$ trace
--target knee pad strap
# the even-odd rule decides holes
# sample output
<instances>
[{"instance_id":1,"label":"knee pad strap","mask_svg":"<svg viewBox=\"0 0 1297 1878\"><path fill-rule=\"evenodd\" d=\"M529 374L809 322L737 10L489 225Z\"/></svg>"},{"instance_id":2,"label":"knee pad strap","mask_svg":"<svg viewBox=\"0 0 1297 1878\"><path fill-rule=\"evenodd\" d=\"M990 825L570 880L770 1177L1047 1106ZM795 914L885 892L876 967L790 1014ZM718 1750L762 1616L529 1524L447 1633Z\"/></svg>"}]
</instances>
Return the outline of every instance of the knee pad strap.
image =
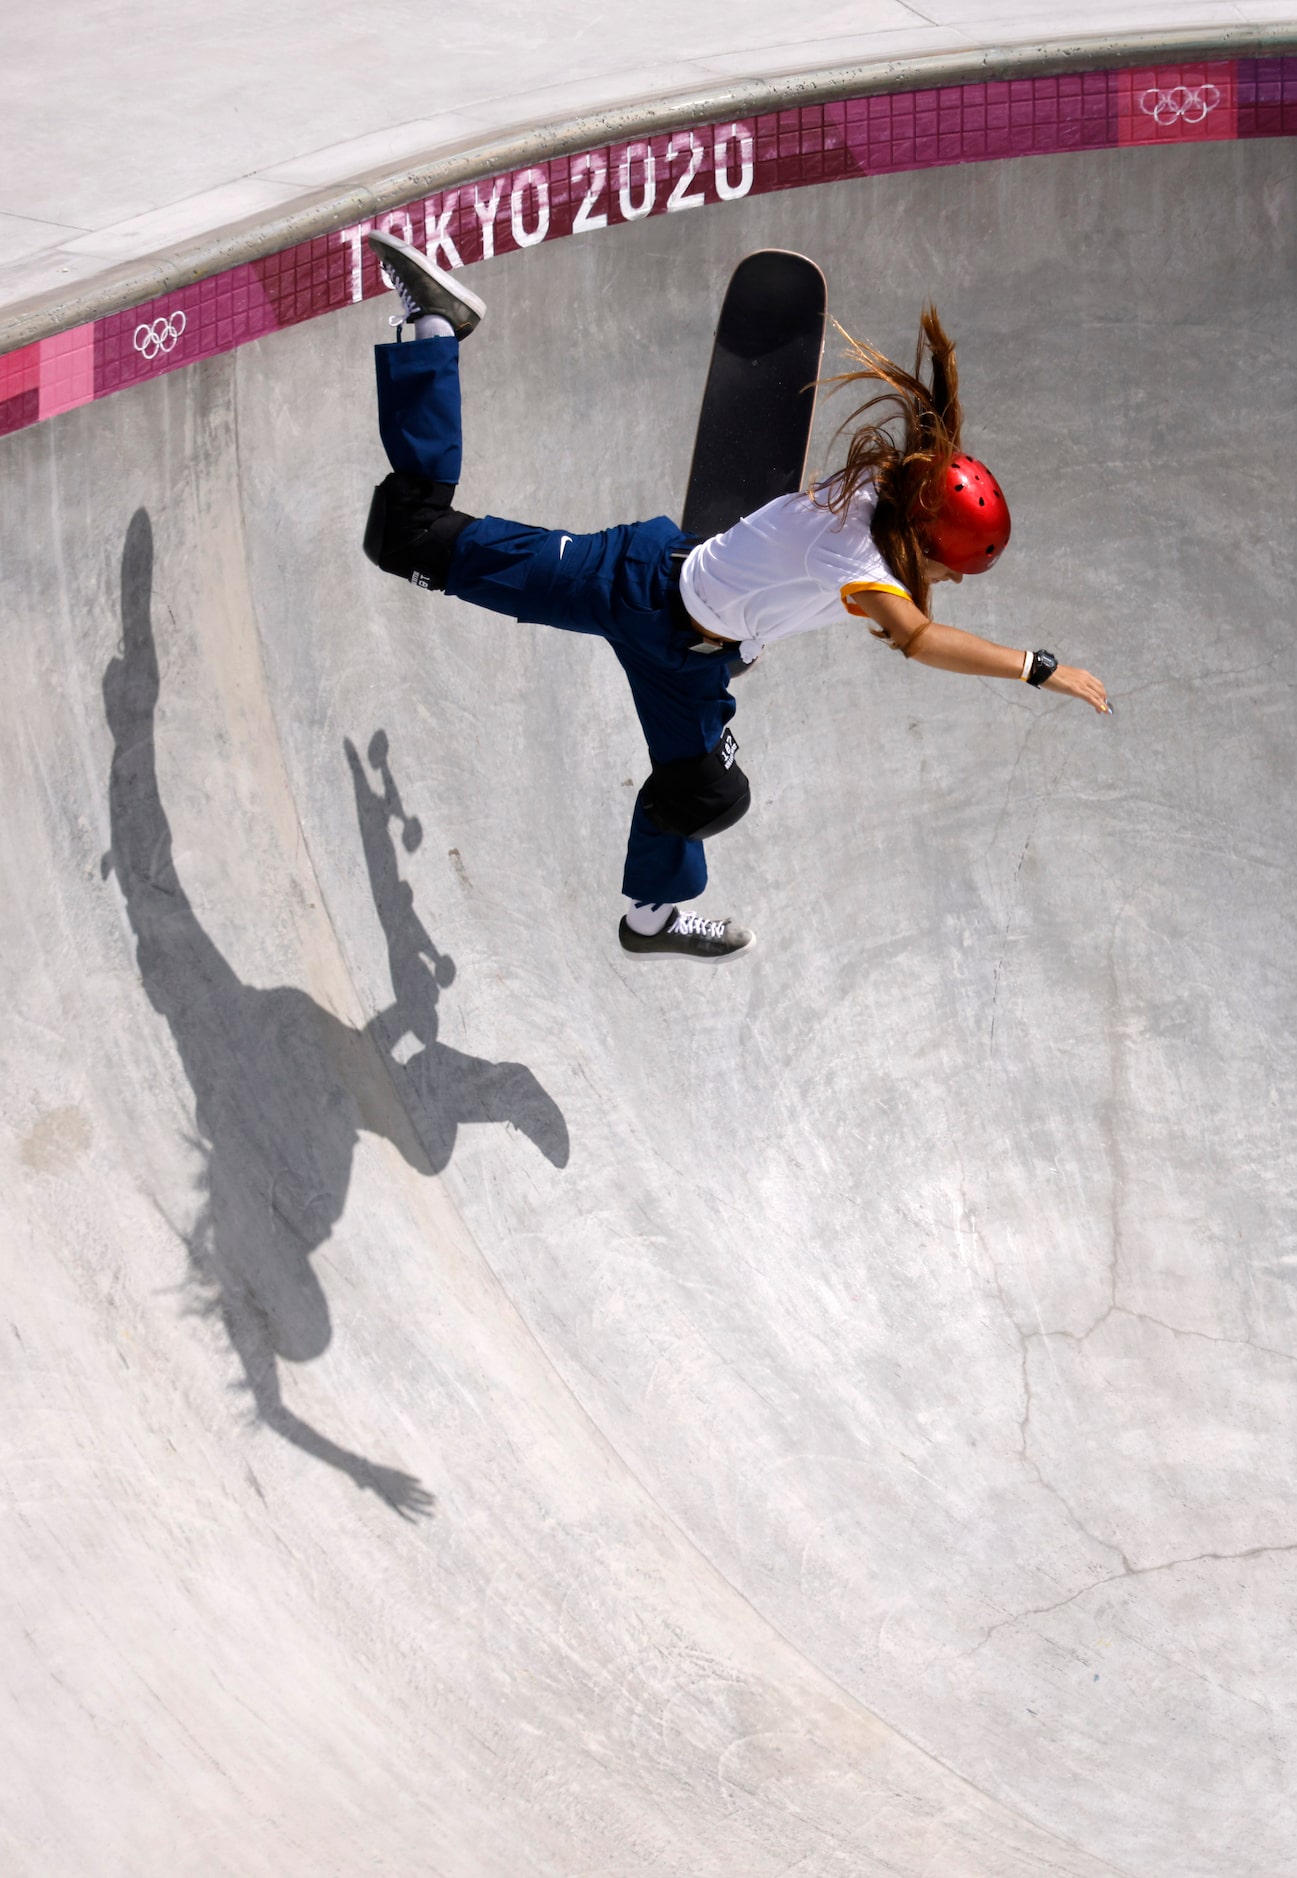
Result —
<instances>
[{"instance_id":1,"label":"knee pad strap","mask_svg":"<svg viewBox=\"0 0 1297 1878\"><path fill-rule=\"evenodd\" d=\"M456 539L474 517L450 507L455 485L392 473L374 489L363 541L364 554L378 567L426 589L443 590Z\"/></svg>"}]
</instances>

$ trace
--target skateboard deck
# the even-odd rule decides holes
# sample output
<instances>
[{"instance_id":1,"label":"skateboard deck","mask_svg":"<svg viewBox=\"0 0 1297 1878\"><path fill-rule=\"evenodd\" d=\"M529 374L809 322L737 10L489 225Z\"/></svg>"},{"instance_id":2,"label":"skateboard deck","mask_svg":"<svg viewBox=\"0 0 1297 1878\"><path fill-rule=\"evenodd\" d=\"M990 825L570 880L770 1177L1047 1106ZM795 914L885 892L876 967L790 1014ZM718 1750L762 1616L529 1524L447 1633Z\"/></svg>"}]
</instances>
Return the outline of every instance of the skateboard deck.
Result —
<instances>
[{"instance_id":1,"label":"skateboard deck","mask_svg":"<svg viewBox=\"0 0 1297 1878\"><path fill-rule=\"evenodd\" d=\"M827 289L822 271L805 256L784 250L761 250L748 255L735 269L723 301L702 402L681 527L702 538L719 533L757 507L801 487L815 406L815 386L823 352Z\"/></svg>"}]
</instances>

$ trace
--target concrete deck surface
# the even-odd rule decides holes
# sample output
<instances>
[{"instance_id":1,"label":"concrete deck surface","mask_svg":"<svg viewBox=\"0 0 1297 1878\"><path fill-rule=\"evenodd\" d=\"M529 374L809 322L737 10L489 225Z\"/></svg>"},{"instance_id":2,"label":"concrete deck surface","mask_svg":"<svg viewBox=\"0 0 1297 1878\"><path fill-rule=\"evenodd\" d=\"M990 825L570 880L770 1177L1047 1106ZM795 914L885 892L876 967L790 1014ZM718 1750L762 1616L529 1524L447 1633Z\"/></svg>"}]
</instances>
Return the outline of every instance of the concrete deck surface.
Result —
<instances>
[{"instance_id":1,"label":"concrete deck surface","mask_svg":"<svg viewBox=\"0 0 1297 1878\"><path fill-rule=\"evenodd\" d=\"M1014 545L993 577L962 587L947 616L1015 644L1044 644L1104 675L1119 715L908 666L849 625L778 647L745 682L736 725L757 803L714 848L711 908L751 919L760 949L724 973L632 965L613 943L623 830L644 762L621 677L602 645L488 619L380 577L359 555L360 519L378 471L369 351L388 307L361 306L36 426L4 443L0 1111L4 1406L0 1862L13 1878L354 1878L669 1878L1278 1878L1297 1871L1294 1110L1293 403L1294 164L1285 141L1052 157L843 183L579 237L474 269L489 317L464 352L470 450L463 503L578 529L678 506L718 296L736 258L759 244L798 246L824 264L838 317L903 353L929 293L959 337L972 445L996 466L1015 509Z\"/></svg>"},{"instance_id":2,"label":"concrete deck surface","mask_svg":"<svg viewBox=\"0 0 1297 1878\"><path fill-rule=\"evenodd\" d=\"M680 0L594 12L565 0L489 0L463 7L371 5L361 10L285 1L216 0L201 10L139 0L127 12L102 0L56 0L41 9L6 9L0 82L0 310L53 300L182 243L278 219L367 177L479 147L488 173L492 147L529 126L641 108L647 101L837 65L877 69L1068 42L1254 35L1297 23L1293 0L961 0L838 0L810 15L772 0L700 8Z\"/></svg>"}]
</instances>

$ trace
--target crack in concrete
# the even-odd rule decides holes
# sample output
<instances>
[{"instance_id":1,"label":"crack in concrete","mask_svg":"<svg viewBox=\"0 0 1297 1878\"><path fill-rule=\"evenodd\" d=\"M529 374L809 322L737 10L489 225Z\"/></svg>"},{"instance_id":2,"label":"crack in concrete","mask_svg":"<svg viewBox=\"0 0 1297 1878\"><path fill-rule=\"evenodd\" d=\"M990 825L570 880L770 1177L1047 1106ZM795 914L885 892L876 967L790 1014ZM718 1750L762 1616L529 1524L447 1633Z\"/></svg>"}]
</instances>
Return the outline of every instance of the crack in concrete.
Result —
<instances>
[{"instance_id":1,"label":"crack in concrete","mask_svg":"<svg viewBox=\"0 0 1297 1878\"><path fill-rule=\"evenodd\" d=\"M1145 1566L1132 1565L1123 1555L1123 1570L1095 1581L1049 1604L1031 1607L1007 1616L988 1628L980 1640L966 1656L976 1655L998 1631L1031 1618L1048 1615L1068 1607L1089 1593L1126 1580L1153 1576L1185 1566L1208 1563L1236 1563L1262 1557L1297 1554L1297 1540L1289 1543L1251 1547L1235 1552L1208 1551L1161 1561Z\"/></svg>"},{"instance_id":2,"label":"crack in concrete","mask_svg":"<svg viewBox=\"0 0 1297 1878\"><path fill-rule=\"evenodd\" d=\"M998 1267L991 1255L968 1202L965 1182L961 1171L960 1192L963 1218L983 1251L997 1300L1005 1320L1018 1342L1023 1407L1018 1419L1019 1448L1017 1457L1033 1484L1056 1501L1075 1530L1103 1553L1116 1556L1124 1568L1131 1563L1116 1542L1104 1539L1088 1527L1075 1508L1046 1475L1031 1453L1031 1424L1034 1406L1029 1359L1029 1343L1035 1339L1043 1339L1052 1334L1042 1330L1026 1330L1017 1321L1006 1297Z\"/></svg>"},{"instance_id":3,"label":"crack in concrete","mask_svg":"<svg viewBox=\"0 0 1297 1878\"><path fill-rule=\"evenodd\" d=\"M1041 1330L1022 1333L1026 1336L1061 1339L1079 1346L1087 1342L1114 1316L1120 1316L1158 1328L1175 1337L1196 1340L1228 1347L1246 1349L1290 1363L1297 1363L1297 1353L1259 1342L1253 1337L1220 1335L1174 1324L1151 1313L1137 1310L1113 1301L1095 1321L1082 1332L1075 1332L1064 1329Z\"/></svg>"},{"instance_id":4,"label":"crack in concrete","mask_svg":"<svg viewBox=\"0 0 1297 1878\"><path fill-rule=\"evenodd\" d=\"M1012 1613L988 1627L966 1657L977 1655L999 1631L1032 1618L1048 1615L1066 1608L1092 1592L1124 1581L1153 1576L1188 1565L1211 1563L1237 1563L1261 1557L1297 1554L1297 1542L1249 1547L1231 1553L1210 1550L1142 1565L1136 1564L1116 1541L1105 1539L1091 1529L1031 1454L1031 1427L1034 1405L1029 1356L1029 1344L1059 1338L1080 1347L1115 1315L1150 1324L1172 1335L1249 1349L1297 1364L1297 1355L1258 1344L1250 1338L1231 1338L1185 1329L1116 1302L1116 1260L1111 1269L1113 1300L1097 1320L1082 1333L1064 1330L1024 1329L1017 1321L1005 1295L1000 1272L988 1254L993 1287L1006 1321L1019 1341L1023 1406L1018 1418L1019 1460L1035 1485L1058 1503L1077 1532L1102 1551L1115 1555L1121 1567L1049 1603ZM964 1213L980 1242L984 1243L965 1201Z\"/></svg>"},{"instance_id":5,"label":"crack in concrete","mask_svg":"<svg viewBox=\"0 0 1297 1878\"><path fill-rule=\"evenodd\" d=\"M1035 833L1042 805L1037 802L1028 831L1012 875L1010 891L1012 896L1008 917L1002 934L993 979L990 1028L988 1043L988 1070L994 1058L995 1036L998 1017L998 1001L1001 978L1020 898L1020 875Z\"/></svg>"},{"instance_id":6,"label":"crack in concrete","mask_svg":"<svg viewBox=\"0 0 1297 1878\"><path fill-rule=\"evenodd\" d=\"M1042 790L1036 795L1032 804L1030 823L1010 881L1011 901L994 972L988 1045L988 1070L994 1057L1000 983L1020 900L1020 880L1023 867L1045 805L1053 801L1064 788L1069 759L1064 751L1055 773L1049 776ZM1022 739L1005 786L1004 798L983 857L987 858L992 853L1014 797L1014 784L1032 743L1039 734L1046 718L1033 716Z\"/></svg>"}]
</instances>

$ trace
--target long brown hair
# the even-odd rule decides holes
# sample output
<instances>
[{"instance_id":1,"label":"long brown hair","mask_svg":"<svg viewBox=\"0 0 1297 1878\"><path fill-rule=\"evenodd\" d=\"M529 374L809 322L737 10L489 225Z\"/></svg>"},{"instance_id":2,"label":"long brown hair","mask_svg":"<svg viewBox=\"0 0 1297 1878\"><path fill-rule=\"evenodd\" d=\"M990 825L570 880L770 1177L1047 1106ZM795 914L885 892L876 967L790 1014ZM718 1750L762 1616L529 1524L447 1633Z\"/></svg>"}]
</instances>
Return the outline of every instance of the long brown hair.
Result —
<instances>
[{"instance_id":1,"label":"long brown hair","mask_svg":"<svg viewBox=\"0 0 1297 1878\"><path fill-rule=\"evenodd\" d=\"M871 528L874 543L922 612L927 612L929 591L919 531L924 514L935 515L945 496L947 470L960 447L962 420L954 342L947 335L932 304L923 307L914 370L908 373L867 341L857 341L834 322L856 367L823 382L833 391L864 382L885 386L850 412L835 435L852 430L844 468L818 485L830 510L844 518L854 496L869 483L878 493ZM901 424L900 440L887 426ZM887 637L878 627L870 627L878 636Z\"/></svg>"}]
</instances>

